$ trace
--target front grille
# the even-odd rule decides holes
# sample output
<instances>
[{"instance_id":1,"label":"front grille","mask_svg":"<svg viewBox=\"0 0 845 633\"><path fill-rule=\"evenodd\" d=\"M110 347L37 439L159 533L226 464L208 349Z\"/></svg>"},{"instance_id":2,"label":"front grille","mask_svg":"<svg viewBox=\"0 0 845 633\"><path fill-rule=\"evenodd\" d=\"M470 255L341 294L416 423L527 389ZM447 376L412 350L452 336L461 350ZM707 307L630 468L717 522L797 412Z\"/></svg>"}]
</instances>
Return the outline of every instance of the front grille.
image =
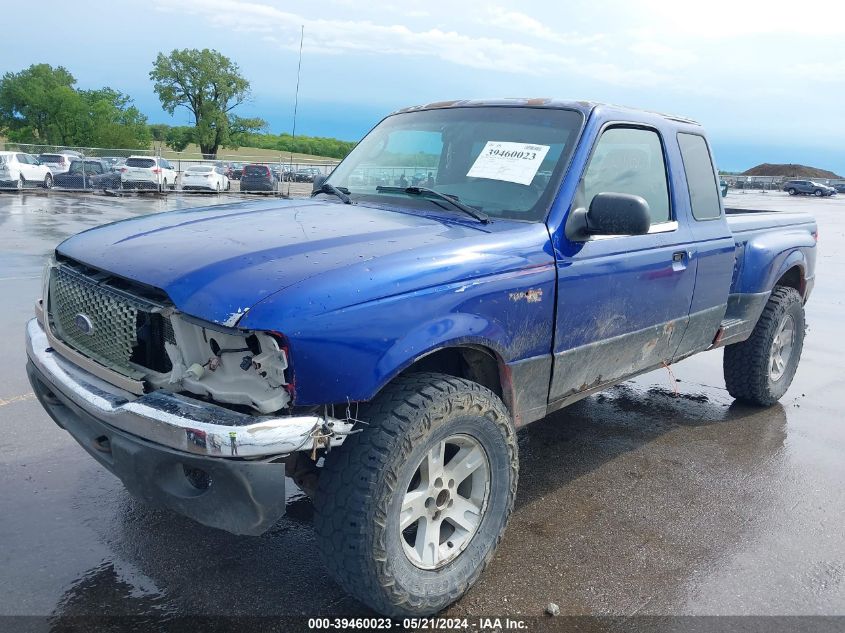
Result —
<instances>
[{"instance_id":1,"label":"front grille","mask_svg":"<svg viewBox=\"0 0 845 633\"><path fill-rule=\"evenodd\" d=\"M165 340L173 341L172 327L168 318L161 317L154 304L106 285L104 280L95 279L62 265L52 269L49 290L48 307L54 334L73 348L96 361L125 375L136 376L139 372L135 365L161 372L170 371L171 365L163 345Z\"/></svg>"}]
</instances>

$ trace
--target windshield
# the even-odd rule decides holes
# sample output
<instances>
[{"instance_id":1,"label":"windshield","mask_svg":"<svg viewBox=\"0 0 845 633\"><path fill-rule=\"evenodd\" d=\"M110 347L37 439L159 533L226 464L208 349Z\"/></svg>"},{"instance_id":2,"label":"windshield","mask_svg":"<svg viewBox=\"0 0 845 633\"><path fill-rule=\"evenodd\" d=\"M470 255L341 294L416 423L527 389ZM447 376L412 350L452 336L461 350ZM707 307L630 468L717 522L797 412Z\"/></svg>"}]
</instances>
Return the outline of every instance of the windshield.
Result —
<instances>
[{"instance_id":1,"label":"windshield","mask_svg":"<svg viewBox=\"0 0 845 633\"><path fill-rule=\"evenodd\" d=\"M93 173L103 173L103 168L101 163L90 161L72 161L68 172L72 174Z\"/></svg>"},{"instance_id":2,"label":"windshield","mask_svg":"<svg viewBox=\"0 0 845 633\"><path fill-rule=\"evenodd\" d=\"M138 167L147 168L154 167L156 164L155 160L147 158L128 158L124 164L128 167Z\"/></svg>"},{"instance_id":3,"label":"windshield","mask_svg":"<svg viewBox=\"0 0 845 633\"><path fill-rule=\"evenodd\" d=\"M256 176L265 177L269 175L270 171L266 166L255 166L251 165L245 167L243 171L245 176Z\"/></svg>"},{"instance_id":4,"label":"windshield","mask_svg":"<svg viewBox=\"0 0 845 633\"><path fill-rule=\"evenodd\" d=\"M333 172L327 182L349 191L353 198L377 200L407 196L397 191L379 191L379 187L426 187L450 196L493 217L533 221L543 220L579 133L582 120L580 113L571 110L517 107L467 107L407 112L388 117L366 136Z\"/></svg>"}]
</instances>

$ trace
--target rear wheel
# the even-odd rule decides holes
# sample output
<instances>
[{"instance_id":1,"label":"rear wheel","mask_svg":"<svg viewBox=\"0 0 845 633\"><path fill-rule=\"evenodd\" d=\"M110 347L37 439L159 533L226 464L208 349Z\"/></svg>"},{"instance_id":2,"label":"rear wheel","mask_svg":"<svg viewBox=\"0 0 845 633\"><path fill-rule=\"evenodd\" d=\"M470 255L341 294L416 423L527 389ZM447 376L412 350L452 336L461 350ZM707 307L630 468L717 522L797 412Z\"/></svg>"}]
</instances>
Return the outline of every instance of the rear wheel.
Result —
<instances>
[{"instance_id":1,"label":"rear wheel","mask_svg":"<svg viewBox=\"0 0 845 633\"><path fill-rule=\"evenodd\" d=\"M52 189L53 185L53 178L52 174L47 174L44 179L43 186L46 189Z\"/></svg>"},{"instance_id":2,"label":"rear wheel","mask_svg":"<svg viewBox=\"0 0 845 633\"><path fill-rule=\"evenodd\" d=\"M359 416L368 423L361 432L350 436L341 447L328 453L314 499L316 535L321 555L333 578L350 594L382 614L396 617L432 615L461 597L479 577L495 551L513 507L518 475L516 435L507 410L497 396L477 383L436 373L405 375L386 388Z\"/></svg>"},{"instance_id":3,"label":"rear wheel","mask_svg":"<svg viewBox=\"0 0 845 633\"><path fill-rule=\"evenodd\" d=\"M796 190L793 188L789 188L787 191L790 196L792 196L796 195Z\"/></svg>"},{"instance_id":4,"label":"rear wheel","mask_svg":"<svg viewBox=\"0 0 845 633\"><path fill-rule=\"evenodd\" d=\"M745 341L724 347L723 368L726 385L729 392L735 399L762 406L769 406L779 400L790 386L796 372L803 346L805 327L804 312L801 295L794 288L776 287L750 337Z\"/></svg>"},{"instance_id":5,"label":"rear wheel","mask_svg":"<svg viewBox=\"0 0 845 633\"><path fill-rule=\"evenodd\" d=\"M17 184L17 189L22 191L25 187L25 183L26 183L25 179L22 174L19 177Z\"/></svg>"}]
</instances>

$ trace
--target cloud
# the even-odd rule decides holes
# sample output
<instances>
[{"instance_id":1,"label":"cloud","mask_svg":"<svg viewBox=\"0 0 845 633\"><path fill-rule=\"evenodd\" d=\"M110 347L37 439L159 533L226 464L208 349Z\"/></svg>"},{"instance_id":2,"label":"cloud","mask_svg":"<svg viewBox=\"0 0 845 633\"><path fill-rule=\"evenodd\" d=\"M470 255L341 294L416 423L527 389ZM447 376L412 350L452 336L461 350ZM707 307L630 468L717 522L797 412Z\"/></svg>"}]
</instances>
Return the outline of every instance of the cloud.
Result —
<instances>
[{"instance_id":1,"label":"cloud","mask_svg":"<svg viewBox=\"0 0 845 633\"><path fill-rule=\"evenodd\" d=\"M792 75L795 81L801 81L805 82L812 81L820 83L835 84L845 85L845 60L838 60L823 63L819 62L794 64L784 70L784 75Z\"/></svg>"},{"instance_id":2,"label":"cloud","mask_svg":"<svg viewBox=\"0 0 845 633\"><path fill-rule=\"evenodd\" d=\"M574 32L566 33L561 33L550 28L540 21L522 12L510 10L497 6L489 8L486 17L480 19L480 23L512 31L529 37L561 44L574 45L582 45L591 44L599 41L605 37L601 34L583 35Z\"/></svg>"},{"instance_id":3,"label":"cloud","mask_svg":"<svg viewBox=\"0 0 845 633\"><path fill-rule=\"evenodd\" d=\"M610 63L597 64L579 59L570 51L564 53L538 45L488 36L477 36L442 27L415 30L402 24L378 23L371 20L353 19L315 19L280 9L264 3L244 0L158 0L157 6L164 11L187 13L199 16L214 26L240 32L258 34L274 40L282 47L296 50L299 45L300 27L305 26L305 51L318 54L361 54L428 57L471 68L526 75L545 76L572 73L619 85L647 84L655 85L668 79L654 71L623 68ZM546 42L564 40L577 44L577 37L554 32L527 15L501 9L492 11L494 19L510 24L516 31ZM595 42L595 35L587 40Z\"/></svg>"},{"instance_id":4,"label":"cloud","mask_svg":"<svg viewBox=\"0 0 845 633\"><path fill-rule=\"evenodd\" d=\"M673 70L687 67L697 62L698 58L695 54L689 51L675 48L650 40L638 40L629 47L630 51L643 58L651 65Z\"/></svg>"}]
</instances>

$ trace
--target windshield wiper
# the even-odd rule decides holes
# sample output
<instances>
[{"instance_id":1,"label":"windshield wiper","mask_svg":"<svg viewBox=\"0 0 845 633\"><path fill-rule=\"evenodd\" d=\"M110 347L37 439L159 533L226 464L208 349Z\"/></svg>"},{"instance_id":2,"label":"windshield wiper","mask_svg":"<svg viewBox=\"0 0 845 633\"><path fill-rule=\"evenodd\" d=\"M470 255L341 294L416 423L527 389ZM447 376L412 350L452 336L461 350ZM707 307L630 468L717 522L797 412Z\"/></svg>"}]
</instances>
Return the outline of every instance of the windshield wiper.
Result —
<instances>
[{"instance_id":1,"label":"windshield wiper","mask_svg":"<svg viewBox=\"0 0 845 633\"><path fill-rule=\"evenodd\" d=\"M321 193L328 193L336 196L345 204L352 204L351 198L349 196L349 190L344 187L337 187L325 181L317 190L312 192L311 196Z\"/></svg>"},{"instance_id":2,"label":"windshield wiper","mask_svg":"<svg viewBox=\"0 0 845 633\"><path fill-rule=\"evenodd\" d=\"M429 188L416 186L405 187L377 186L376 191L385 193L398 192L414 195L430 196L449 203L454 207L467 214L484 224L488 224L490 220L489 216L478 210L461 202L457 196L450 194L445 194Z\"/></svg>"}]
</instances>

